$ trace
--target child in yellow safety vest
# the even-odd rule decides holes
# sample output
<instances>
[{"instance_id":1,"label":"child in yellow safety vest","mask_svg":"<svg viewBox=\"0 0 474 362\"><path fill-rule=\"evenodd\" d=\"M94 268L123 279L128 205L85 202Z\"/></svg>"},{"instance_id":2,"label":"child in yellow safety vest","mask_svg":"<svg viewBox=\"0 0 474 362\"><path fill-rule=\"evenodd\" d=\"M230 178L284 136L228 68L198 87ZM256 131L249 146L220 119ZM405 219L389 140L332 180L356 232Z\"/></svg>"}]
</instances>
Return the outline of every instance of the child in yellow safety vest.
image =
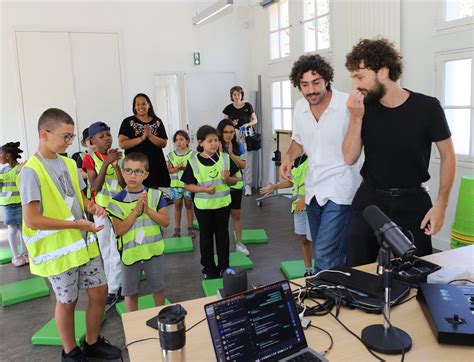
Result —
<instances>
[{"instance_id":1,"label":"child in yellow safety vest","mask_svg":"<svg viewBox=\"0 0 474 362\"><path fill-rule=\"evenodd\" d=\"M0 205L3 206L4 216L3 224L7 225L8 233L8 240L12 254L12 264L15 266L22 266L28 263L28 254L25 247L20 229L22 222L22 212L20 195L16 180L22 165L18 161L20 155L23 151L19 147L21 142L10 142L0 147L0 164L7 164L0 171ZM19 251L20 246L22 251Z\"/></svg>"},{"instance_id":2,"label":"child in yellow safety vest","mask_svg":"<svg viewBox=\"0 0 474 362\"><path fill-rule=\"evenodd\" d=\"M31 273L48 278L56 295L55 322L63 347L61 361L80 361L92 358L107 360L121 358L121 350L107 342L99 333L105 307L107 292L106 279L102 263L99 257L99 250L94 233L104 228L87 220L84 214L86 210L96 216L105 217L104 209L88 200L81 191L85 186L74 161L69 158L61 156L74 141L74 122L70 116L62 110L52 108L45 111L38 120L39 142L38 150L25 164L20 173L18 181L23 209L23 220L22 231L29 254ZM86 289L88 298L86 313L86 335L82 350L76 345L74 313L80 289Z\"/></svg>"},{"instance_id":3,"label":"child in yellow safety vest","mask_svg":"<svg viewBox=\"0 0 474 362\"><path fill-rule=\"evenodd\" d=\"M185 189L194 194L194 209L200 228L200 246L202 271L204 279L212 279L219 278L223 271L229 267L229 234L228 227L231 201L230 186L237 182L235 175L238 171L238 167L230 159L228 154L219 152L219 141L216 129L210 126L206 125L199 128L197 132L197 138L199 145L197 149L198 153L194 153L188 162L181 178L185 185ZM216 245L217 257L217 266L214 260L214 236Z\"/></svg>"},{"instance_id":4,"label":"child in yellow safety vest","mask_svg":"<svg viewBox=\"0 0 474 362\"><path fill-rule=\"evenodd\" d=\"M83 160L82 168L86 170L93 199L96 204L104 208L106 208L113 196L122 190L125 184L118 162L122 157L122 153L117 149L112 148L112 138L109 126L103 122L98 121L89 126L89 140L92 146L96 147L96 151L86 155ZM107 311L117 302L120 296L121 270L120 256L115 246L116 240L109 219L103 219L93 218L96 224L103 224L104 228L98 233L98 240L105 271L108 283L108 296L105 310Z\"/></svg>"},{"instance_id":5,"label":"child in yellow safety vest","mask_svg":"<svg viewBox=\"0 0 474 362\"><path fill-rule=\"evenodd\" d=\"M187 211L187 223L188 235L195 239L196 235L192 227L193 217L193 205L191 192L184 189L184 184L180 179L187 163L187 162L194 152L189 149L190 138L187 132L183 130L178 130L173 137L173 141L175 145L175 150L169 153L167 165L171 180L170 196L174 203L175 208L174 212L175 220L175 229L173 237L181 237L181 220L183 200Z\"/></svg>"},{"instance_id":6,"label":"child in yellow safety vest","mask_svg":"<svg viewBox=\"0 0 474 362\"><path fill-rule=\"evenodd\" d=\"M121 171L126 184L126 188L114 196L107 206L107 211L111 217L115 232L117 236L117 246L121 255L122 267L122 295L124 295L127 312L136 311L138 307L138 295L141 272L144 271L147 277L148 286L152 292L156 307L164 304L164 244L160 226L169 226L169 219L166 207L166 203L160 190L143 187L143 181L148 177L149 163L147 156L137 152L132 152L125 157Z\"/></svg>"},{"instance_id":7,"label":"child in yellow safety vest","mask_svg":"<svg viewBox=\"0 0 474 362\"><path fill-rule=\"evenodd\" d=\"M291 211L294 217L294 222L295 234L300 235L302 253L305 266L305 272L304 277L309 276L314 274L311 257L312 257L312 241L305 205L305 194L304 183L308 167L308 162L307 155L305 154L295 160L293 166L291 173L292 177L291 181L286 180L275 184L270 183L265 187L261 188L260 193L266 195L276 191L277 190L292 187L292 204Z\"/></svg>"}]
</instances>

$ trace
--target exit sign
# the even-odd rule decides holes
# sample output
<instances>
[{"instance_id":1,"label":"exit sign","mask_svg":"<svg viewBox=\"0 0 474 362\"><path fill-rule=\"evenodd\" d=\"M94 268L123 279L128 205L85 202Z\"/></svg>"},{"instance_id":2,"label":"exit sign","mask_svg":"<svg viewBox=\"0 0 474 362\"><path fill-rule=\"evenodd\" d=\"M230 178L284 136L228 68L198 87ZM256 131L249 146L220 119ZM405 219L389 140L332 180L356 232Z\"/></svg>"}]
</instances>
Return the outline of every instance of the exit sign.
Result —
<instances>
[{"instance_id":1,"label":"exit sign","mask_svg":"<svg viewBox=\"0 0 474 362\"><path fill-rule=\"evenodd\" d=\"M194 65L200 65L200 52L195 52L193 53Z\"/></svg>"}]
</instances>

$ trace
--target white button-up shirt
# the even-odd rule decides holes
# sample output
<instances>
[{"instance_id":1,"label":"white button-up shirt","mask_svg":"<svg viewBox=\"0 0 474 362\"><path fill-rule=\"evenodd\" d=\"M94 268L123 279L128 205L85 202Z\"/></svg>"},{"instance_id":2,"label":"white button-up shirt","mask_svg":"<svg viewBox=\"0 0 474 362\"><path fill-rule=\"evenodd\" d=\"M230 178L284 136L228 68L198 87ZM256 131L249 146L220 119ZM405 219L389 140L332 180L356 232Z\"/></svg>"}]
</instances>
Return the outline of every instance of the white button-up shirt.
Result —
<instances>
[{"instance_id":1,"label":"white button-up shirt","mask_svg":"<svg viewBox=\"0 0 474 362\"><path fill-rule=\"evenodd\" d=\"M332 89L332 97L328 106L317 122L311 111L309 103L305 98L298 100L294 109L293 128L292 139L301 145L308 156L309 164L305 181L306 203L309 204L313 196L322 207L329 200L337 204L344 205L350 205L354 196L361 182L360 170L363 156L352 166L347 165L343 160L342 145L349 123L349 113L346 104L349 94Z\"/></svg>"}]
</instances>

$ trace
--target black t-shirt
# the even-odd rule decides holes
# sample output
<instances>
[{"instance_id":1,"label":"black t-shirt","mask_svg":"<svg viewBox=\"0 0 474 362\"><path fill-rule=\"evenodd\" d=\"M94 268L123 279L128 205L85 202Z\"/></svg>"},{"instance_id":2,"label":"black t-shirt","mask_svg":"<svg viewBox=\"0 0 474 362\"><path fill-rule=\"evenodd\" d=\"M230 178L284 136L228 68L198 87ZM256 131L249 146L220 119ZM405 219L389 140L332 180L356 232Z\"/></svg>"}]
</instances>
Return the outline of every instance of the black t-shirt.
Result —
<instances>
[{"instance_id":1,"label":"black t-shirt","mask_svg":"<svg viewBox=\"0 0 474 362\"><path fill-rule=\"evenodd\" d=\"M227 115L231 120L239 120L235 126L236 129L240 128L244 124L251 122L251 115L255 112L251 104L245 101L243 108L236 108L232 103L228 105L224 108L223 113Z\"/></svg>"},{"instance_id":2,"label":"black t-shirt","mask_svg":"<svg viewBox=\"0 0 474 362\"><path fill-rule=\"evenodd\" d=\"M194 175L192 168L189 161L188 161L182 175L180 180L186 184L197 184L198 182ZM198 154L198 158L201 163L206 166L213 166L214 162L209 158L205 158ZM232 176L239 171L239 169L232 159L231 160L229 156L230 162L230 176ZM218 162L219 158L219 153L215 153L212 157L214 161Z\"/></svg>"},{"instance_id":3,"label":"black t-shirt","mask_svg":"<svg viewBox=\"0 0 474 362\"><path fill-rule=\"evenodd\" d=\"M387 108L379 102L375 102L366 106L362 127L362 138L365 155L365 161L361 171L362 177L377 188L409 188L418 186L430 178L428 170L432 143L444 140L452 136L443 110L438 99L407 90L410 94L407 100L400 106L393 108Z\"/></svg>"},{"instance_id":4,"label":"black t-shirt","mask_svg":"<svg viewBox=\"0 0 474 362\"><path fill-rule=\"evenodd\" d=\"M166 164L163 149L154 145L150 140L147 139L135 147L125 150L126 155L132 152L140 152L144 154L148 157L150 165L149 174L148 178L144 180L143 184L147 187L155 188L158 187L170 187L170 178ZM163 139L168 139L163 123L159 118L155 118L147 123L141 121L133 115L123 120L119 131L119 135L123 135L131 139L141 137L144 131L145 123L150 126L152 134Z\"/></svg>"}]
</instances>

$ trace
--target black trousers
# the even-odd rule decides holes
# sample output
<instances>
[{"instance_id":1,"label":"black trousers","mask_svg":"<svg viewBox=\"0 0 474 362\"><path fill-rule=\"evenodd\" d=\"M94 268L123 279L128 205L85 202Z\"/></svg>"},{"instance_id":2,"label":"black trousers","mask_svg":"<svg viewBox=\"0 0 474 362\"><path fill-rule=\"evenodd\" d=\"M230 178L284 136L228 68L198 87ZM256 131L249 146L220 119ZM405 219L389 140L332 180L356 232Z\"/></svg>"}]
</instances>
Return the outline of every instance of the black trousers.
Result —
<instances>
[{"instance_id":1,"label":"black trousers","mask_svg":"<svg viewBox=\"0 0 474 362\"><path fill-rule=\"evenodd\" d=\"M427 192L422 192L411 194L405 194L398 196L393 196L385 192L378 191L371 185L364 181L361 185L356 194L352 203L353 215L351 229L349 235L347 249L347 262L348 266L354 266L368 264L376 261L380 246L377 241L373 230L363 217L362 213L367 206L374 205L378 206L390 219L400 226L409 239L411 238L410 232L414 235L414 243L417 249L416 255L420 256L432 254L432 250L431 237L425 234L420 228L421 222L428 211L432 206L431 200Z\"/></svg>"},{"instance_id":2,"label":"black trousers","mask_svg":"<svg viewBox=\"0 0 474 362\"><path fill-rule=\"evenodd\" d=\"M229 267L229 233L228 228L230 212L230 206L213 210L203 210L193 207L199 224L200 234L200 242L201 264L203 266L202 273L207 274L214 277L219 276L221 272ZM214 240L215 238L216 249L218 260L217 266L214 261Z\"/></svg>"}]
</instances>

